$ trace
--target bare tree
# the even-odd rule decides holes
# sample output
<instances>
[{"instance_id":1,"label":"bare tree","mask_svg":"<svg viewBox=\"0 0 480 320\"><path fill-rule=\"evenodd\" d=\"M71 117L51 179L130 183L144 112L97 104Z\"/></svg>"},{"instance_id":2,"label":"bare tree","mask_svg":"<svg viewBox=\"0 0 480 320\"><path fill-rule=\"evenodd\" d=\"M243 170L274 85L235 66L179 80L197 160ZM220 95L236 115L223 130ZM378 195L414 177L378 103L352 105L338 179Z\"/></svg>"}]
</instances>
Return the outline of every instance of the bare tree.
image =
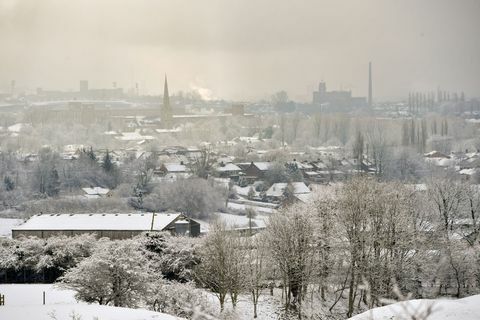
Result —
<instances>
[{"instance_id":1,"label":"bare tree","mask_svg":"<svg viewBox=\"0 0 480 320\"><path fill-rule=\"evenodd\" d=\"M382 176L384 172L385 163L387 155L387 148L386 133L383 126L376 121L367 131L366 136L369 154L371 161L375 168L375 172L378 176Z\"/></svg>"},{"instance_id":2,"label":"bare tree","mask_svg":"<svg viewBox=\"0 0 480 320\"><path fill-rule=\"evenodd\" d=\"M226 224L216 222L205 239L203 244L199 252L201 262L196 269L195 274L200 283L205 287L209 289L216 295L219 300L221 312L224 310L225 302L229 294L233 305L235 307L240 293L245 287L244 261L245 258L242 251L243 247L240 236L227 230Z\"/></svg>"},{"instance_id":3,"label":"bare tree","mask_svg":"<svg viewBox=\"0 0 480 320\"><path fill-rule=\"evenodd\" d=\"M312 274L314 259L314 227L312 224L312 208L303 204L295 204L272 216L269 220L266 232L267 241L272 258L277 268L280 270L284 284L285 292L285 306L287 310L294 310L301 314L301 305Z\"/></svg>"},{"instance_id":4,"label":"bare tree","mask_svg":"<svg viewBox=\"0 0 480 320\"><path fill-rule=\"evenodd\" d=\"M260 295L267 279L268 265L267 248L263 233L258 235L259 236L247 238L247 258L245 274L247 277L246 285L247 289L251 294L254 312L254 318L257 318L257 308Z\"/></svg>"}]
</instances>

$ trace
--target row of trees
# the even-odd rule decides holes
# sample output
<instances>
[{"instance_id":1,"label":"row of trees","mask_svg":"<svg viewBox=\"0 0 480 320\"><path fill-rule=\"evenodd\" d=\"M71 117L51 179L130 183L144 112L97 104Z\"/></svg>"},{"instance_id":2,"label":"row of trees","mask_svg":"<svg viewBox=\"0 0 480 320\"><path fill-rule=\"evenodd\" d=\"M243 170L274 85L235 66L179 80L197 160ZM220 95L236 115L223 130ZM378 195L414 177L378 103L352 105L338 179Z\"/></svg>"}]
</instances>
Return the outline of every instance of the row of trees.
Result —
<instances>
[{"instance_id":1,"label":"row of trees","mask_svg":"<svg viewBox=\"0 0 480 320\"><path fill-rule=\"evenodd\" d=\"M435 297L440 295L463 296L478 293L480 289L480 194L475 186L449 180L432 180L428 186L412 186L395 183L382 183L366 178L357 178L329 194L324 194L312 204L297 204L289 207L270 218L265 232L250 238L243 238L219 225L206 238L200 253L201 261L199 272L200 283L217 294L222 308L228 295L234 307L239 294L251 292L254 307L259 298L254 294L271 285L282 288L283 303L286 311L299 317L324 313L350 316L359 311L381 305L386 298L396 298L395 288L416 298Z\"/></svg>"}]
</instances>

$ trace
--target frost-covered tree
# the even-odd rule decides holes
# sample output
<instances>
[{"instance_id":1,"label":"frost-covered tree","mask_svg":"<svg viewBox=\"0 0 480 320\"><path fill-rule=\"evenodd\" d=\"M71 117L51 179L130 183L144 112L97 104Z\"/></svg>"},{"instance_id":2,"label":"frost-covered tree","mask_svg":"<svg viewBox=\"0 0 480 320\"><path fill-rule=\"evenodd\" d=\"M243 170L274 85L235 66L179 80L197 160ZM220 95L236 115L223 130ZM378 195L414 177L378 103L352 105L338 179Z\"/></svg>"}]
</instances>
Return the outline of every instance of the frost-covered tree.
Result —
<instances>
[{"instance_id":1,"label":"frost-covered tree","mask_svg":"<svg viewBox=\"0 0 480 320\"><path fill-rule=\"evenodd\" d=\"M270 263L267 251L266 242L264 238L264 234L260 234L254 237L247 238L245 242L246 253L245 272L246 281L245 282L246 289L250 294L252 301L254 313L254 318L257 318L257 313L259 298L262 293L263 288L266 286Z\"/></svg>"},{"instance_id":2,"label":"frost-covered tree","mask_svg":"<svg viewBox=\"0 0 480 320\"><path fill-rule=\"evenodd\" d=\"M287 310L290 309L297 310L300 315L302 301L304 297L305 291L310 282L314 263L314 256L313 252L314 244L314 228L311 217L312 213L312 208L306 205L300 203L287 207L270 217L267 225L266 236L268 247L272 258L281 275L285 290L285 306Z\"/></svg>"},{"instance_id":3,"label":"frost-covered tree","mask_svg":"<svg viewBox=\"0 0 480 320\"><path fill-rule=\"evenodd\" d=\"M185 282L195 281L193 273L194 268L199 264L200 260L198 254L199 244L197 239L189 237L177 236L173 236L166 232L149 232L144 235L137 237L145 254L151 262L151 266L157 273L162 274L163 278L170 281Z\"/></svg>"},{"instance_id":4,"label":"frost-covered tree","mask_svg":"<svg viewBox=\"0 0 480 320\"><path fill-rule=\"evenodd\" d=\"M151 292L147 295L146 300L147 306L154 311L160 312L187 319L209 319L198 315L201 314L213 315L216 313L213 309L207 293L199 288L196 288L194 284L190 282L185 283L173 282L162 280L158 280L152 287Z\"/></svg>"},{"instance_id":5,"label":"frost-covered tree","mask_svg":"<svg viewBox=\"0 0 480 320\"><path fill-rule=\"evenodd\" d=\"M55 237L51 237L46 240L40 257L35 269L40 272L49 271L54 272L54 277L58 277L66 271L76 266L79 262L88 257L92 254L96 241L95 236L90 234L85 234L72 237L63 236Z\"/></svg>"},{"instance_id":6,"label":"frost-covered tree","mask_svg":"<svg viewBox=\"0 0 480 320\"><path fill-rule=\"evenodd\" d=\"M36 164L35 169L33 173L32 185L34 192L42 196L50 196L50 197L58 195L60 188L60 182L58 172L56 168L56 164L58 161L58 156L59 155L47 148L40 150L38 163Z\"/></svg>"},{"instance_id":7,"label":"frost-covered tree","mask_svg":"<svg viewBox=\"0 0 480 320\"><path fill-rule=\"evenodd\" d=\"M161 184L154 188L152 192L143 199L143 208L152 211L159 211L172 210L184 213L191 217L208 217L210 213L223 207L225 202L220 191L210 184L206 180L198 178L182 179L171 183Z\"/></svg>"},{"instance_id":8,"label":"frost-covered tree","mask_svg":"<svg viewBox=\"0 0 480 320\"><path fill-rule=\"evenodd\" d=\"M100 242L91 256L83 260L75 267L67 271L61 279L60 286L76 291L75 295L77 299L88 302L96 302L100 304L127 307L134 307L138 305L149 290L149 285L153 276L150 271L148 259L140 252L137 242L131 240L124 240L120 241L104 241Z\"/></svg>"},{"instance_id":9,"label":"frost-covered tree","mask_svg":"<svg viewBox=\"0 0 480 320\"><path fill-rule=\"evenodd\" d=\"M338 210L339 232L344 241L345 248L348 253L345 259L349 266L346 278L348 293L348 307L347 316L352 316L356 303L362 301L370 308L380 304L380 299L391 295L394 282L400 279L405 280L402 284L407 284L409 270L407 266L411 264L412 256L415 256L414 227L411 216L409 193L402 185L381 183L369 178L358 177L347 183L340 191L338 199Z\"/></svg>"},{"instance_id":10,"label":"frost-covered tree","mask_svg":"<svg viewBox=\"0 0 480 320\"><path fill-rule=\"evenodd\" d=\"M245 257L243 251L242 240L238 235L227 230L225 224L217 222L209 232L204 241L199 251L200 257L200 263L195 270L195 274L197 279L202 286L211 290L219 299L221 312L223 311L225 302L229 294L232 303L235 308L238 299L238 295L244 290L245 286L244 262Z\"/></svg>"}]
</instances>

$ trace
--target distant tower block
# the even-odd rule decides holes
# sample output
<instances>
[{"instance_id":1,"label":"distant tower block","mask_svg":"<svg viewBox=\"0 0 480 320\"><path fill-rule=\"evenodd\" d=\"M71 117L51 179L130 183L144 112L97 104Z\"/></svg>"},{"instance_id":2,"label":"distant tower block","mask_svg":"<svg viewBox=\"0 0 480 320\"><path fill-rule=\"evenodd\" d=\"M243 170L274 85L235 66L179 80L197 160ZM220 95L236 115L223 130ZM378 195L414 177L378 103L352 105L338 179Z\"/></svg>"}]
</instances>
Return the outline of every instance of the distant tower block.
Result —
<instances>
[{"instance_id":1,"label":"distant tower block","mask_svg":"<svg viewBox=\"0 0 480 320\"><path fill-rule=\"evenodd\" d=\"M80 83L80 92L82 93L86 93L88 90L88 81L86 80L81 80Z\"/></svg>"},{"instance_id":2,"label":"distant tower block","mask_svg":"<svg viewBox=\"0 0 480 320\"><path fill-rule=\"evenodd\" d=\"M16 81L14 80L12 80L11 83L11 95L13 96L15 92Z\"/></svg>"},{"instance_id":3,"label":"distant tower block","mask_svg":"<svg viewBox=\"0 0 480 320\"><path fill-rule=\"evenodd\" d=\"M166 128L171 128L172 124L172 112L170 104L168 86L167 77L165 74L164 90L163 101L163 105L161 111L161 122L163 127Z\"/></svg>"},{"instance_id":4,"label":"distant tower block","mask_svg":"<svg viewBox=\"0 0 480 320\"><path fill-rule=\"evenodd\" d=\"M369 77L368 94L368 106L371 107L372 105L373 100L371 99L373 98L372 93L372 64L373 63L369 62Z\"/></svg>"}]
</instances>

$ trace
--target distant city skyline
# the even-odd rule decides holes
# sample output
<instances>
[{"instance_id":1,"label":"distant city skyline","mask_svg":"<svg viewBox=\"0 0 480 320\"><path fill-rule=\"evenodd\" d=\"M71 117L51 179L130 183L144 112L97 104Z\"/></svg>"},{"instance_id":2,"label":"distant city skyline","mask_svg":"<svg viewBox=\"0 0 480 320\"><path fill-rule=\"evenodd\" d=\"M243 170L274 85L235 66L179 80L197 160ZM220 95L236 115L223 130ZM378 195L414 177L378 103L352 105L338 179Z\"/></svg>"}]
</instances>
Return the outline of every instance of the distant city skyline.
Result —
<instances>
[{"instance_id":1,"label":"distant city skyline","mask_svg":"<svg viewBox=\"0 0 480 320\"><path fill-rule=\"evenodd\" d=\"M480 95L480 40L477 34L480 29L480 2L475 0L450 1L446 0L405 1L383 0L348 1L306 1L298 2L266 0L258 1L233 1L208 0L200 2L184 1L72 1L46 0L41 3L31 0L0 0L0 36L2 40L0 86L5 91L15 79L17 88L78 90L79 80L88 80L90 88L112 88L112 82L125 89L134 88L137 82L141 94L162 94L164 74L169 74L169 88L171 92L195 90L206 98L221 98L229 100L245 100L268 99L275 91L286 90L292 100L308 102L322 79L331 90L351 90L353 95L368 97L368 63L372 61L374 82L373 101L406 98L411 90L434 90L439 86L445 90L465 92L468 97Z\"/></svg>"}]
</instances>

